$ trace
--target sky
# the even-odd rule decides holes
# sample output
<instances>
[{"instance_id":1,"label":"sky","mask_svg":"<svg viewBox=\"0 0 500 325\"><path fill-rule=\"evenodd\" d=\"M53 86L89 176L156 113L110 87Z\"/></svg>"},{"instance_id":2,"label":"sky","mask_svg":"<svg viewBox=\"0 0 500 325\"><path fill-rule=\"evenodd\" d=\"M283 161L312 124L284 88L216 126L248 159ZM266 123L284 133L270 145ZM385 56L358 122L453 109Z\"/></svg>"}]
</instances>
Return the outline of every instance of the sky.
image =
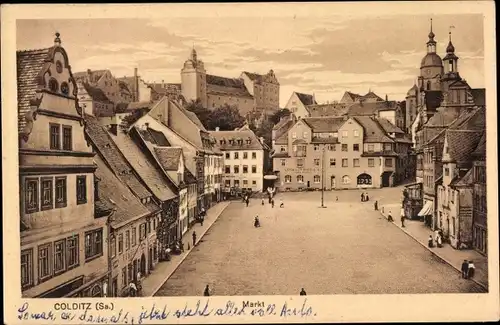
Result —
<instances>
[{"instance_id":1,"label":"sky","mask_svg":"<svg viewBox=\"0 0 500 325\"><path fill-rule=\"evenodd\" d=\"M323 13L319 15L297 12L273 16L246 15L238 14L227 14L217 17L192 16L156 17L149 19L57 19L17 20L17 50L43 48L52 46L56 30L61 34L62 45L68 53L73 72L101 69L110 69L115 77L131 76L136 66L140 76L147 82L159 82L180 83L180 71L194 46L208 73L225 77L236 78L244 71L264 74L273 69L280 83L280 107L285 106L293 91L314 94L318 103L339 100L346 90L365 95L370 89L383 98L387 95L391 100L403 100L419 73L420 62L426 52L426 45L432 17L438 55L444 58L450 30L459 61L458 66L460 74L474 88L485 87L483 17L477 14L433 15L418 14L378 15L352 15Z\"/></svg>"}]
</instances>

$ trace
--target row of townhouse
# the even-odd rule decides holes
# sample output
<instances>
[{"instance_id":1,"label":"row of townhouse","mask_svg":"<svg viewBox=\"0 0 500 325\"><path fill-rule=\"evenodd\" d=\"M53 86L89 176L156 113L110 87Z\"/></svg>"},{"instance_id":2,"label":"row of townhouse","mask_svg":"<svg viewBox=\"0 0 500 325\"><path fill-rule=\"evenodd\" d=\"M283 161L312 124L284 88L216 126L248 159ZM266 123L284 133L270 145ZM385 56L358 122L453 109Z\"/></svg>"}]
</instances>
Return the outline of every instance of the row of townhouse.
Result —
<instances>
[{"instance_id":1,"label":"row of townhouse","mask_svg":"<svg viewBox=\"0 0 500 325\"><path fill-rule=\"evenodd\" d=\"M20 276L22 297L79 297L122 296L127 294L126 286L132 281L136 281L139 272L143 275L149 274L159 261L162 252L184 234L193 222L201 208L208 208L221 197L220 185L222 177L222 155L213 139L194 115L164 98L152 106L144 116L136 115L134 120L124 118L119 126L116 119L96 116L94 107L79 105L79 86L71 71L67 53L61 45L61 38L56 34L54 45L50 48L17 52L20 208L21 268Z\"/></svg>"},{"instance_id":2,"label":"row of townhouse","mask_svg":"<svg viewBox=\"0 0 500 325\"><path fill-rule=\"evenodd\" d=\"M328 190L362 188L376 188L392 186L408 172L407 158L411 142L400 129L387 120L370 116L311 117L297 118L292 114L276 124L273 130L273 164L274 172L278 175L277 186L282 190L324 189Z\"/></svg>"}]
</instances>

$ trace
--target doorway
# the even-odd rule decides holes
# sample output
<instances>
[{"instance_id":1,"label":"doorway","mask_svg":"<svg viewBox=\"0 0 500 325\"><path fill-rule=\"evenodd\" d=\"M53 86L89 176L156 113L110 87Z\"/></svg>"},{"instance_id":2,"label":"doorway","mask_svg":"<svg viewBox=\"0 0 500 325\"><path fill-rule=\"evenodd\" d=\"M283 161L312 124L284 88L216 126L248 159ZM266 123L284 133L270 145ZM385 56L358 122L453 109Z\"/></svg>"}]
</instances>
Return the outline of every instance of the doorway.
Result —
<instances>
[{"instance_id":1,"label":"doorway","mask_svg":"<svg viewBox=\"0 0 500 325\"><path fill-rule=\"evenodd\" d=\"M118 297L118 283L117 276L113 278L111 291L112 297Z\"/></svg>"},{"instance_id":2,"label":"doorway","mask_svg":"<svg viewBox=\"0 0 500 325\"><path fill-rule=\"evenodd\" d=\"M336 188L336 180L335 176L331 176L331 180L330 182L331 184L331 188L334 189Z\"/></svg>"},{"instance_id":3,"label":"doorway","mask_svg":"<svg viewBox=\"0 0 500 325\"><path fill-rule=\"evenodd\" d=\"M307 188L310 188L310 181L307 181Z\"/></svg>"},{"instance_id":4,"label":"doorway","mask_svg":"<svg viewBox=\"0 0 500 325\"><path fill-rule=\"evenodd\" d=\"M153 267L153 250L151 247L149 250L148 262L149 260L149 271L151 271Z\"/></svg>"},{"instance_id":5,"label":"doorway","mask_svg":"<svg viewBox=\"0 0 500 325\"><path fill-rule=\"evenodd\" d=\"M142 275L145 275L146 273L146 258L144 254L144 252L141 256L140 263L140 271Z\"/></svg>"}]
</instances>

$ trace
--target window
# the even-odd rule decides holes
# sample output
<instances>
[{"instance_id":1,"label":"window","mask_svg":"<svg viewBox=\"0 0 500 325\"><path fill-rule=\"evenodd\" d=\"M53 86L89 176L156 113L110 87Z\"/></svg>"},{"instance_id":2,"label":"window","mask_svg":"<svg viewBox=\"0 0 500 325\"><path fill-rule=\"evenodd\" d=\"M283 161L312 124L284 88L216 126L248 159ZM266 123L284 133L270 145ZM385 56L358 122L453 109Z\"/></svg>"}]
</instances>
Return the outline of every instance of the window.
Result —
<instances>
[{"instance_id":1,"label":"window","mask_svg":"<svg viewBox=\"0 0 500 325\"><path fill-rule=\"evenodd\" d=\"M313 179L314 181L314 183L320 183L321 181L321 180L319 175L315 175Z\"/></svg>"},{"instance_id":2,"label":"window","mask_svg":"<svg viewBox=\"0 0 500 325\"><path fill-rule=\"evenodd\" d=\"M124 288L127 284L127 267L123 267L122 270L122 284Z\"/></svg>"},{"instance_id":3,"label":"window","mask_svg":"<svg viewBox=\"0 0 500 325\"><path fill-rule=\"evenodd\" d=\"M447 167L445 167L444 172L445 176L449 176L449 168Z\"/></svg>"},{"instance_id":4,"label":"window","mask_svg":"<svg viewBox=\"0 0 500 325\"><path fill-rule=\"evenodd\" d=\"M25 181L25 187L26 185L25 194L25 209L26 213L32 213L38 211L38 179L34 178L27 178Z\"/></svg>"},{"instance_id":5,"label":"window","mask_svg":"<svg viewBox=\"0 0 500 325\"><path fill-rule=\"evenodd\" d=\"M392 144L388 143L385 143L384 146L384 151L391 151L392 149Z\"/></svg>"},{"instance_id":6,"label":"window","mask_svg":"<svg viewBox=\"0 0 500 325\"><path fill-rule=\"evenodd\" d=\"M286 147L285 146L281 146L280 148L280 152L286 152Z\"/></svg>"},{"instance_id":7,"label":"window","mask_svg":"<svg viewBox=\"0 0 500 325\"><path fill-rule=\"evenodd\" d=\"M91 231L85 233L85 256L86 260L95 258L101 256L103 252L102 247L103 249L102 242L102 229L100 229Z\"/></svg>"},{"instance_id":8,"label":"window","mask_svg":"<svg viewBox=\"0 0 500 325\"><path fill-rule=\"evenodd\" d=\"M286 164L286 159L280 159L281 163L281 166L285 166Z\"/></svg>"},{"instance_id":9,"label":"window","mask_svg":"<svg viewBox=\"0 0 500 325\"><path fill-rule=\"evenodd\" d=\"M65 250L66 246L65 239L57 241L54 244L54 273L56 274L60 273L65 270L66 263Z\"/></svg>"},{"instance_id":10,"label":"window","mask_svg":"<svg viewBox=\"0 0 500 325\"><path fill-rule=\"evenodd\" d=\"M231 181L229 180L225 180L225 185L226 187L230 187L231 183Z\"/></svg>"},{"instance_id":11,"label":"window","mask_svg":"<svg viewBox=\"0 0 500 325\"><path fill-rule=\"evenodd\" d=\"M63 133L63 150L72 150L72 127L70 126L64 126L62 127Z\"/></svg>"},{"instance_id":12,"label":"window","mask_svg":"<svg viewBox=\"0 0 500 325\"><path fill-rule=\"evenodd\" d=\"M314 159L314 164L315 166L319 166L320 164L320 159Z\"/></svg>"},{"instance_id":13,"label":"window","mask_svg":"<svg viewBox=\"0 0 500 325\"><path fill-rule=\"evenodd\" d=\"M248 152L243 152L243 159L248 159Z\"/></svg>"},{"instance_id":14,"label":"window","mask_svg":"<svg viewBox=\"0 0 500 325\"><path fill-rule=\"evenodd\" d=\"M330 158L330 166L336 166L336 159L334 158Z\"/></svg>"},{"instance_id":15,"label":"window","mask_svg":"<svg viewBox=\"0 0 500 325\"><path fill-rule=\"evenodd\" d=\"M225 167L225 173L228 174L230 173L230 167L231 166L227 165Z\"/></svg>"},{"instance_id":16,"label":"window","mask_svg":"<svg viewBox=\"0 0 500 325\"><path fill-rule=\"evenodd\" d=\"M128 251L130 247L130 230L127 230L125 236L125 250L127 250Z\"/></svg>"},{"instance_id":17,"label":"window","mask_svg":"<svg viewBox=\"0 0 500 325\"><path fill-rule=\"evenodd\" d=\"M293 132L292 135L292 139L296 139L297 137L296 132Z\"/></svg>"},{"instance_id":18,"label":"window","mask_svg":"<svg viewBox=\"0 0 500 325\"><path fill-rule=\"evenodd\" d=\"M239 159L239 153L238 152L234 152L234 159Z\"/></svg>"},{"instance_id":19,"label":"window","mask_svg":"<svg viewBox=\"0 0 500 325\"><path fill-rule=\"evenodd\" d=\"M243 180L243 186L247 186L248 184L248 180Z\"/></svg>"},{"instance_id":20,"label":"window","mask_svg":"<svg viewBox=\"0 0 500 325\"><path fill-rule=\"evenodd\" d=\"M284 180L285 183L291 183L292 181L292 177L289 175L285 175Z\"/></svg>"},{"instance_id":21,"label":"window","mask_svg":"<svg viewBox=\"0 0 500 325\"><path fill-rule=\"evenodd\" d=\"M355 167L359 167L360 165L360 160L356 158L354 159L353 160L353 166Z\"/></svg>"},{"instance_id":22,"label":"window","mask_svg":"<svg viewBox=\"0 0 500 325\"><path fill-rule=\"evenodd\" d=\"M248 166L247 165L243 165L243 173L246 173L244 174L248 173Z\"/></svg>"},{"instance_id":23,"label":"window","mask_svg":"<svg viewBox=\"0 0 500 325\"><path fill-rule=\"evenodd\" d=\"M385 158L385 167L391 167L393 166L393 162L392 158Z\"/></svg>"},{"instance_id":24,"label":"window","mask_svg":"<svg viewBox=\"0 0 500 325\"><path fill-rule=\"evenodd\" d=\"M80 175L82 176L77 176L77 180L76 184L77 190L76 188L77 194L77 204L83 204L87 202L86 180L86 176L84 175Z\"/></svg>"},{"instance_id":25,"label":"window","mask_svg":"<svg viewBox=\"0 0 500 325\"><path fill-rule=\"evenodd\" d=\"M111 256L112 258L116 256L116 237L113 236L111 239L110 249L111 251Z\"/></svg>"},{"instance_id":26,"label":"window","mask_svg":"<svg viewBox=\"0 0 500 325\"><path fill-rule=\"evenodd\" d=\"M33 279L33 249L26 249L21 252L21 285L22 289L28 288L28 287L32 286L34 282Z\"/></svg>"},{"instance_id":27,"label":"window","mask_svg":"<svg viewBox=\"0 0 500 325\"><path fill-rule=\"evenodd\" d=\"M225 157L226 159L230 159L230 153L225 153Z\"/></svg>"},{"instance_id":28,"label":"window","mask_svg":"<svg viewBox=\"0 0 500 325\"><path fill-rule=\"evenodd\" d=\"M342 151L347 152L348 150L348 145L346 144L342 144Z\"/></svg>"},{"instance_id":29,"label":"window","mask_svg":"<svg viewBox=\"0 0 500 325\"><path fill-rule=\"evenodd\" d=\"M144 223L140 225L140 230L139 228L140 234L139 234L140 236L140 241L144 240L146 237L146 224Z\"/></svg>"},{"instance_id":30,"label":"window","mask_svg":"<svg viewBox=\"0 0 500 325\"><path fill-rule=\"evenodd\" d=\"M58 124L49 123L50 131L50 149L55 150L59 150L60 148L60 125Z\"/></svg>"},{"instance_id":31,"label":"window","mask_svg":"<svg viewBox=\"0 0 500 325\"><path fill-rule=\"evenodd\" d=\"M347 158L343 158L342 161L342 167L348 167L348 160Z\"/></svg>"},{"instance_id":32,"label":"window","mask_svg":"<svg viewBox=\"0 0 500 325\"><path fill-rule=\"evenodd\" d=\"M234 165L233 167L234 169L234 173L237 174L239 173L239 166L238 165Z\"/></svg>"},{"instance_id":33,"label":"window","mask_svg":"<svg viewBox=\"0 0 500 325\"><path fill-rule=\"evenodd\" d=\"M344 138L348 137L348 131L342 131L342 137Z\"/></svg>"},{"instance_id":34,"label":"window","mask_svg":"<svg viewBox=\"0 0 500 325\"><path fill-rule=\"evenodd\" d=\"M256 185L256 181L254 180L252 180L252 185Z\"/></svg>"},{"instance_id":35,"label":"window","mask_svg":"<svg viewBox=\"0 0 500 325\"><path fill-rule=\"evenodd\" d=\"M314 148L314 151L318 151L319 149L319 145L315 144L313 148Z\"/></svg>"},{"instance_id":36,"label":"window","mask_svg":"<svg viewBox=\"0 0 500 325\"><path fill-rule=\"evenodd\" d=\"M50 253L51 249L51 245L50 243L48 244L42 245L38 247L38 270L39 278L40 282L41 282L47 279L51 274Z\"/></svg>"},{"instance_id":37,"label":"window","mask_svg":"<svg viewBox=\"0 0 500 325\"><path fill-rule=\"evenodd\" d=\"M304 159L302 158L297 158L296 164L298 168L302 168L304 164Z\"/></svg>"},{"instance_id":38,"label":"window","mask_svg":"<svg viewBox=\"0 0 500 325\"><path fill-rule=\"evenodd\" d=\"M359 151L359 144L353 144L353 151Z\"/></svg>"},{"instance_id":39,"label":"window","mask_svg":"<svg viewBox=\"0 0 500 325\"><path fill-rule=\"evenodd\" d=\"M234 180L234 185L235 187L239 187L239 180Z\"/></svg>"},{"instance_id":40,"label":"window","mask_svg":"<svg viewBox=\"0 0 500 325\"><path fill-rule=\"evenodd\" d=\"M56 177L55 180L55 207L57 208L66 207L67 202L66 197L66 177Z\"/></svg>"},{"instance_id":41,"label":"window","mask_svg":"<svg viewBox=\"0 0 500 325\"><path fill-rule=\"evenodd\" d=\"M308 136L308 132L303 132L303 137L305 140Z\"/></svg>"},{"instance_id":42,"label":"window","mask_svg":"<svg viewBox=\"0 0 500 325\"><path fill-rule=\"evenodd\" d=\"M257 156L256 152L252 152L252 159L256 159L257 157Z\"/></svg>"},{"instance_id":43,"label":"window","mask_svg":"<svg viewBox=\"0 0 500 325\"><path fill-rule=\"evenodd\" d=\"M330 144L329 146L328 144L328 150L331 151L336 151L336 146L334 144Z\"/></svg>"},{"instance_id":44,"label":"window","mask_svg":"<svg viewBox=\"0 0 500 325\"><path fill-rule=\"evenodd\" d=\"M132 247L136 246L137 242L137 231L136 227L133 227L132 230Z\"/></svg>"},{"instance_id":45,"label":"window","mask_svg":"<svg viewBox=\"0 0 500 325\"><path fill-rule=\"evenodd\" d=\"M374 158L368 158L368 167L374 167L375 163L374 165Z\"/></svg>"},{"instance_id":46,"label":"window","mask_svg":"<svg viewBox=\"0 0 500 325\"><path fill-rule=\"evenodd\" d=\"M53 179L51 178L43 178L41 179L42 189L42 193L41 210L48 210L53 208Z\"/></svg>"},{"instance_id":47,"label":"window","mask_svg":"<svg viewBox=\"0 0 500 325\"><path fill-rule=\"evenodd\" d=\"M251 169L252 167L252 173L257 173L257 166L256 165L252 165Z\"/></svg>"},{"instance_id":48,"label":"window","mask_svg":"<svg viewBox=\"0 0 500 325\"><path fill-rule=\"evenodd\" d=\"M299 183L303 183L304 181L304 179L302 175L298 175L297 178L297 182Z\"/></svg>"},{"instance_id":49,"label":"window","mask_svg":"<svg viewBox=\"0 0 500 325\"><path fill-rule=\"evenodd\" d=\"M350 184L351 181L349 176L346 175L342 177L342 183L345 184Z\"/></svg>"},{"instance_id":50,"label":"window","mask_svg":"<svg viewBox=\"0 0 500 325\"><path fill-rule=\"evenodd\" d=\"M67 245L68 269L72 268L78 265L79 265L79 235L75 235L67 239L67 242L66 240Z\"/></svg>"},{"instance_id":51,"label":"window","mask_svg":"<svg viewBox=\"0 0 500 325\"><path fill-rule=\"evenodd\" d=\"M358 130L354 130L353 133L354 137L359 137L359 131Z\"/></svg>"},{"instance_id":52,"label":"window","mask_svg":"<svg viewBox=\"0 0 500 325\"><path fill-rule=\"evenodd\" d=\"M372 144L368 144L368 150L366 151L370 152L374 152L374 145Z\"/></svg>"},{"instance_id":53,"label":"window","mask_svg":"<svg viewBox=\"0 0 500 325\"><path fill-rule=\"evenodd\" d=\"M101 290L100 285L96 285L92 288L91 293L91 297L99 297L103 296L101 294Z\"/></svg>"}]
</instances>

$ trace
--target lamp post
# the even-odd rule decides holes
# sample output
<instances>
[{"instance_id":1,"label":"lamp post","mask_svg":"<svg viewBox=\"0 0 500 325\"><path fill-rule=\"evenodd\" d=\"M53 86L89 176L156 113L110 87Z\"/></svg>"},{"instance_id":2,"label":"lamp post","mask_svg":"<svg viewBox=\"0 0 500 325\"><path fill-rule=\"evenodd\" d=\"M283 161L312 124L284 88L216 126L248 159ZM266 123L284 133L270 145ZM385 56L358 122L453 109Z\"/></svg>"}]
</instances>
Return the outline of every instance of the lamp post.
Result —
<instances>
[{"instance_id":1,"label":"lamp post","mask_svg":"<svg viewBox=\"0 0 500 325\"><path fill-rule=\"evenodd\" d=\"M325 186L324 181L324 173L325 155L325 144L324 143L322 149L322 153L321 172L321 187L322 185L321 192L321 208L326 208L326 206L324 204L324 190Z\"/></svg>"}]
</instances>

